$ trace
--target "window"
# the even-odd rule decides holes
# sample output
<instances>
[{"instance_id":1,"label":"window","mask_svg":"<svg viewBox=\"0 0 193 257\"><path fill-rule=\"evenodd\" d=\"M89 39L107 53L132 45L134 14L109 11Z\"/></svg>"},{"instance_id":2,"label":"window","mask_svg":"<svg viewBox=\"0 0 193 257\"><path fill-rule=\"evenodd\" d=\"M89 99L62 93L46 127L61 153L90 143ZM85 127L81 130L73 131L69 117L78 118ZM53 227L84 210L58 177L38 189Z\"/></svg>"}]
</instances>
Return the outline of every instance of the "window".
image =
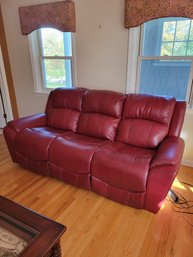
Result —
<instances>
[{"instance_id":1,"label":"window","mask_svg":"<svg viewBox=\"0 0 193 257\"><path fill-rule=\"evenodd\" d=\"M162 30L163 30L162 34L161 45L161 56L193 56L193 21L188 19L181 19L175 20L167 19L167 21L163 21Z\"/></svg>"},{"instance_id":2,"label":"window","mask_svg":"<svg viewBox=\"0 0 193 257\"><path fill-rule=\"evenodd\" d=\"M148 22L139 28L130 29L129 40L129 62L128 69L132 66L132 71L128 70L128 91L151 94L166 95L171 95L178 99L187 100L191 106L192 102L192 89L193 69L192 65L193 57L193 21L189 19L183 18L170 17L170 18L157 19Z\"/></svg>"},{"instance_id":3,"label":"window","mask_svg":"<svg viewBox=\"0 0 193 257\"><path fill-rule=\"evenodd\" d=\"M29 37L30 46L32 63L33 71L35 86L35 91L39 93L44 93L48 92L53 89L59 87L72 87L73 82L72 75L72 39L70 31L64 33L52 28L44 28L33 32Z\"/></svg>"}]
</instances>

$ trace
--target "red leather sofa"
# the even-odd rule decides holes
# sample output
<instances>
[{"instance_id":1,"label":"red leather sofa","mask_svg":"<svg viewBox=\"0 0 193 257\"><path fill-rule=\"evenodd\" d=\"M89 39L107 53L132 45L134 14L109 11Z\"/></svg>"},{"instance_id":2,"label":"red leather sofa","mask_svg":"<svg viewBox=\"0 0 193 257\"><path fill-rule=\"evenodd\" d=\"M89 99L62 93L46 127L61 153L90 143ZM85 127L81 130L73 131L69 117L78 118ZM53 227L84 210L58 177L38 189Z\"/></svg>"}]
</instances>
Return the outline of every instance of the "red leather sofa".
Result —
<instances>
[{"instance_id":1,"label":"red leather sofa","mask_svg":"<svg viewBox=\"0 0 193 257\"><path fill-rule=\"evenodd\" d=\"M178 171L184 148L184 141L179 137L183 123L186 103L182 101L177 101L173 98L138 94L124 94L116 92L100 90L89 90L82 88L61 89L52 90L49 96L45 113L30 116L11 121L4 129L4 135L13 161L26 168L44 175L54 177L70 184L90 190L115 201L137 208L142 208L154 213L159 210L167 194Z\"/></svg>"}]
</instances>

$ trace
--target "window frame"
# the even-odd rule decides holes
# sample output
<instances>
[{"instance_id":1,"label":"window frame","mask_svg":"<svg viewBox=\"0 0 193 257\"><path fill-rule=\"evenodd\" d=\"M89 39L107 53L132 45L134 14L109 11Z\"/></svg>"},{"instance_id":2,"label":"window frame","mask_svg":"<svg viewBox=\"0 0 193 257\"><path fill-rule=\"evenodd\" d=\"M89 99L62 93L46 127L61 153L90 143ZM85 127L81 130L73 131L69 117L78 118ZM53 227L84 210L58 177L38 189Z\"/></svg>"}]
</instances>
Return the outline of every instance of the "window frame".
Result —
<instances>
[{"instance_id":1,"label":"window frame","mask_svg":"<svg viewBox=\"0 0 193 257\"><path fill-rule=\"evenodd\" d=\"M42 60L45 59L60 59L64 60L67 59L71 61L71 76L72 86L74 85L75 81L75 64L74 60L75 58L74 35L75 34L71 33L72 54L72 56L62 56L64 57L56 56L43 56L43 50L42 45L41 34L40 30L37 30L32 33L28 35L29 48L30 52L31 63L32 67L32 71L34 83L34 92L37 94L48 94L55 88L47 88L46 85L46 80L45 82L46 77L44 71L43 65L44 65Z\"/></svg>"},{"instance_id":2,"label":"window frame","mask_svg":"<svg viewBox=\"0 0 193 257\"><path fill-rule=\"evenodd\" d=\"M142 44L144 37L144 25L142 25L137 27L131 28L129 30L128 51L127 79L126 88L126 93L139 93L140 72L141 70L141 61L144 60L161 60L159 59L166 60L181 60L184 58L192 61L188 85L186 95L186 100L188 104L187 106L189 110L193 110L192 105L193 107L193 56L142 56L142 50L143 44Z\"/></svg>"}]
</instances>

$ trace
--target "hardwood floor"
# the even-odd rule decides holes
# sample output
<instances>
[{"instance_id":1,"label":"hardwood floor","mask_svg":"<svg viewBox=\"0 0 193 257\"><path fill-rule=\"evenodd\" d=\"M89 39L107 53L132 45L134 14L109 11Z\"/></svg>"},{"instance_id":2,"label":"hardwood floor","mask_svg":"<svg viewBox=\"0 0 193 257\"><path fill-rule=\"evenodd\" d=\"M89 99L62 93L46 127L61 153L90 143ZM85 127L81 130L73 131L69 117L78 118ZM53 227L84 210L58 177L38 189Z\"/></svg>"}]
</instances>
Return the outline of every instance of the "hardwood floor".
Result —
<instances>
[{"instance_id":1,"label":"hardwood floor","mask_svg":"<svg viewBox=\"0 0 193 257\"><path fill-rule=\"evenodd\" d=\"M187 219L193 224L193 215L175 213L172 209L169 201L165 201L163 208L155 215L143 210L138 210L124 206L99 196L92 192L76 188L49 177L44 177L24 169L12 162L9 155L2 135L0 135L0 194L53 219L67 226L67 230L61 239L63 257L193 257L193 227L185 220ZM181 193L188 199L193 201L193 187L181 184L179 181L184 181L193 184L193 168L181 167L179 175L173 185L173 189Z\"/></svg>"}]
</instances>

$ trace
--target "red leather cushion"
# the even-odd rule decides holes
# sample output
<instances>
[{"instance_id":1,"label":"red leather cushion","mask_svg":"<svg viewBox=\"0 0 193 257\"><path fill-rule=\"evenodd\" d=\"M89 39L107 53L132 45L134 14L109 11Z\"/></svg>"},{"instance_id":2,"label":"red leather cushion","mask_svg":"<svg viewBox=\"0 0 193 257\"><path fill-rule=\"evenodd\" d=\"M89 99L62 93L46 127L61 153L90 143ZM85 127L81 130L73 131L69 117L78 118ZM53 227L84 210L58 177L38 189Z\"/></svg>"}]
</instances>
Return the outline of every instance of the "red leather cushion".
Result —
<instances>
[{"instance_id":1,"label":"red leather cushion","mask_svg":"<svg viewBox=\"0 0 193 257\"><path fill-rule=\"evenodd\" d=\"M53 108L49 110L48 115L47 125L58 129L70 130L74 132L76 132L77 128L77 125L80 114L80 112L74 111L74 110L58 108Z\"/></svg>"},{"instance_id":2,"label":"red leather cushion","mask_svg":"<svg viewBox=\"0 0 193 257\"><path fill-rule=\"evenodd\" d=\"M44 161L48 161L48 154L49 148L50 146L57 136L66 134L70 134L71 132L60 131L58 130L54 131L54 129L49 129L45 127L46 128L36 128L30 129L28 128L24 129L17 134L15 140L15 148L16 152L17 152L31 159L31 160Z\"/></svg>"},{"instance_id":3,"label":"red leather cushion","mask_svg":"<svg viewBox=\"0 0 193 257\"><path fill-rule=\"evenodd\" d=\"M125 96L124 94L112 91L98 90L91 90L87 91L83 100L83 112L94 113L99 113L117 118L121 118L123 104L125 100Z\"/></svg>"},{"instance_id":4,"label":"red leather cushion","mask_svg":"<svg viewBox=\"0 0 193 257\"><path fill-rule=\"evenodd\" d=\"M164 97L145 95L133 94L129 94L126 99L123 114L123 118L120 123L118 129L117 133L116 140L129 144L142 147L153 148L157 147L162 140L167 136L171 120L175 106L176 100L171 97Z\"/></svg>"},{"instance_id":5,"label":"red leather cushion","mask_svg":"<svg viewBox=\"0 0 193 257\"><path fill-rule=\"evenodd\" d=\"M83 113L81 113L78 124L78 132L87 135L100 138L105 138L113 141L116 134L116 130L122 113L123 104L125 100L125 95L120 93L109 91L100 90L100 91L95 90L87 91L83 99Z\"/></svg>"},{"instance_id":6,"label":"red leather cushion","mask_svg":"<svg viewBox=\"0 0 193 257\"><path fill-rule=\"evenodd\" d=\"M73 87L75 88L60 88L53 90L50 94L46 111L51 107L56 108L64 108L78 110L76 111L81 111L82 98L86 89L81 88L77 88Z\"/></svg>"},{"instance_id":7,"label":"red leather cushion","mask_svg":"<svg viewBox=\"0 0 193 257\"><path fill-rule=\"evenodd\" d=\"M105 145L100 147L94 155L92 162L91 172L92 176L105 182L114 187L128 191L137 192L146 192L146 184L149 171L149 165L152 158L155 152L154 150L140 148L128 145L118 142L110 142Z\"/></svg>"},{"instance_id":8,"label":"red leather cushion","mask_svg":"<svg viewBox=\"0 0 193 257\"><path fill-rule=\"evenodd\" d=\"M96 113L91 113L93 114L85 113L87 114L82 114L78 124L78 132L82 133L86 135L95 137L100 138L105 138L110 140L113 141L116 133L117 126L119 122L119 119L111 118L113 117L103 115Z\"/></svg>"},{"instance_id":9,"label":"red leather cushion","mask_svg":"<svg viewBox=\"0 0 193 257\"><path fill-rule=\"evenodd\" d=\"M77 88L68 88L64 89L57 89L51 92L48 102L46 110L47 116L47 125L55 128L67 130L72 130L70 131L76 132L77 128L77 125L80 114L82 102L83 94L84 96L85 89Z\"/></svg>"},{"instance_id":10,"label":"red leather cushion","mask_svg":"<svg viewBox=\"0 0 193 257\"><path fill-rule=\"evenodd\" d=\"M86 174L90 173L90 167L93 155L97 148L106 143L106 140L90 137L83 135L77 134L73 134L71 135L62 137L58 137L53 143L50 148L49 157L50 162L56 166L60 167L70 173L73 173Z\"/></svg>"},{"instance_id":11,"label":"red leather cushion","mask_svg":"<svg viewBox=\"0 0 193 257\"><path fill-rule=\"evenodd\" d=\"M56 136L60 136L68 134L72 134L73 132L61 130L50 127L46 127L48 126L44 127L41 127L31 128L32 131L36 132L50 135L58 137Z\"/></svg>"}]
</instances>

